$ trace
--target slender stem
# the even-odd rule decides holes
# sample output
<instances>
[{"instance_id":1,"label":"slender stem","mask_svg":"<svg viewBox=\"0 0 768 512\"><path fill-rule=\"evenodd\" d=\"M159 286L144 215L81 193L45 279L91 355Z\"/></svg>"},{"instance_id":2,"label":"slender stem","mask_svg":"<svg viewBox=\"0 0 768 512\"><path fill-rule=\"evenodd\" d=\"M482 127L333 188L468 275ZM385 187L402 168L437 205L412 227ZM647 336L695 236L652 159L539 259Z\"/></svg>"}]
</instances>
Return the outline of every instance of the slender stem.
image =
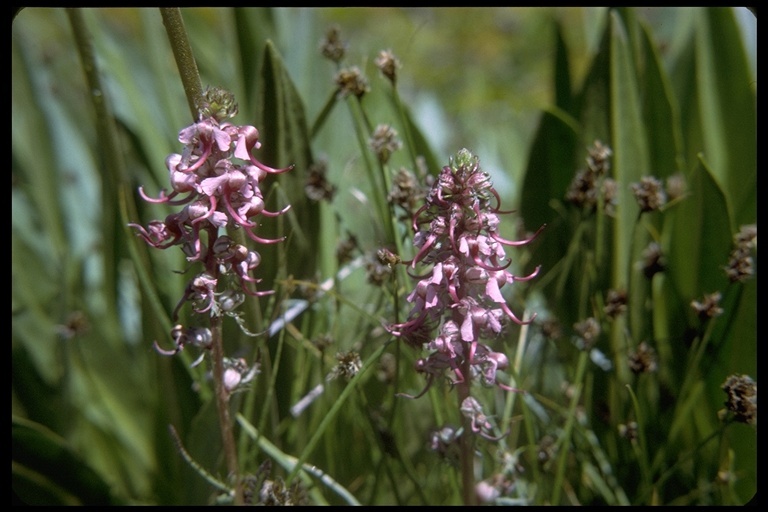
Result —
<instances>
[{"instance_id":1,"label":"slender stem","mask_svg":"<svg viewBox=\"0 0 768 512\"><path fill-rule=\"evenodd\" d=\"M160 8L163 20L179 71L182 82L193 118L198 121L198 107L201 103L202 95L202 86L198 70L187 35L180 9L176 7Z\"/></svg>"},{"instance_id":2,"label":"slender stem","mask_svg":"<svg viewBox=\"0 0 768 512\"><path fill-rule=\"evenodd\" d=\"M383 344L372 354L368 358L360 370L347 384L330 409L315 430L312 436L302 452L294 468L285 479L286 484L289 486L303 465L316 447L321 438L327 431L331 423L344 404L346 400L354 390L358 383L365 373L374 363L378 361L382 353L392 340Z\"/></svg>"},{"instance_id":3,"label":"slender stem","mask_svg":"<svg viewBox=\"0 0 768 512\"><path fill-rule=\"evenodd\" d=\"M391 89L392 99L400 116L402 126L406 143L415 173L418 169L418 163L416 153L416 149L413 140L410 123L404 106L401 100L396 84L393 83Z\"/></svg>"},{"instance_id":4,"label":"slender stem","mask_svg":"<svg viewBox=\"0 0 768 512\"><path fill-rule=\"evenodd\" d=\"M210 325L212 336L212 348L213 370L216 401L226 465L228 473L235 483L235 504L242 504L242 489L239 483L239 471L236 448L229 408L229 393L224 385L223 344L221 318L213 314L210 319Z\"/></svg>"},{"instance_id":5,"label":"slender stem","mask_svg":"<svg viewBox=\"0 0 768 512\"><path fill-rule=\"evenodd\" d=\"M551 504L555 506L559 505L561 492L565 481L565 476L566 462L570 451L571 437L576 416L576 408L580 398L587 362L589 358L587 351L580 351L578 364L574 381L574 390L569 407L566 423L561 436L558 442L558 460Z\"/></svg>"},{"instance_id":6,"label":"slender stem","mask_svg":"<svg viewBox=\"0 0 768 512\"><path fill-rule=\"evenodd\" d=\"M116 235L114 231L114 210L112 206L119 190L126 186L124 159L113 157L122 154L114 121L100 77L90 34L83 18L81 9L66 8L90 94L90 98L95 110L100 146L103 150L103 168L109 173L100 180L102 188L101 194L103 205L101 216L102 226L103 248L116 248ZM105 250L101 253L104 259L103 266L106 275L103 281L107 296L116 299L117 295L116 284L118 280L116 273L117 266L115 262L117 257L114 250ZM108 300L105 305L111 311L105 318L117 318L115 305L117 300Z\"/></svg>"},{"instance_id":7,"label":"slender stem","mask_svg":"<svg viewBox=\"0 0 768 512\"><path fill-rule=\"evenodd\" d=\"M210 315L210 326L212 337L213 376L216 402L226 466L229 476L233 479L235 491L234 502L237 505L243 504L243 494L239 479L239 469L237 453L229 407L229 393L224 384L224 353L221 318L217 315ZM199 107L202 103L202 87L199 74L179 8L160 8L163 20L177 65L193 119L197 120ZM207 265L209 273L218 279L218 273L215 263ZM211 240L216 238L216 233L210 233Z\"/></svg>"},{"instance_id":8,"label":"slender stem","mask_svg":"<svg viewBox=\"0 0 768 512\"><path fill-rule=\"evenodd\" d=\"M471 418L465 417L463 423L463 432L460 438L461 468L462 491L463 503L466 506L478 505L475 490L474 467L474 437L471 426ZM465 377L463 382L457 386L459 408L466 398L470 397L470 385L471 367L469 358L465 358L462 364L462 373Z\"/></svg>"}]
</instances>

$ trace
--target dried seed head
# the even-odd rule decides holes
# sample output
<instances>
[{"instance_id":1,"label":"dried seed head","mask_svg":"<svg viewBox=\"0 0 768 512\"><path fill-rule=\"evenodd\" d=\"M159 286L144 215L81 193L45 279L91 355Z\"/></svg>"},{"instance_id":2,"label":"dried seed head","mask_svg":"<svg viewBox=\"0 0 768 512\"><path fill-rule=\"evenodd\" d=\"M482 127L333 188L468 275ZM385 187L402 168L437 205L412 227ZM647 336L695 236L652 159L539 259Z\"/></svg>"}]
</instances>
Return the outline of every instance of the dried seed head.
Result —
<instances>
[{"instance_id":1,"label":"dried seed head","mask_svg":"<svg viewBox=\"0 0 768 512\"><path fill-rule=\"evenodd\" d=\"M358 353L354 351L350 351L348 352L341 352L336 354L337 364L332 369L328 376L328 380L334 379L342 376L348 381L358 373L362 366L362 362Z\"/></svg>"},{"instance_id":2,"label":"dried seed head","mask_svg":"<svg viewBox=\"0 0 768 512\"><path fill-rule=\"evenodd\" d=\"M645 277L650 279L657 273L664 271L666 267L666 262L660 245L655 242L651 242L642 253L643 261L642 266Z\"/></svg>"},{"instance_id":3,"label":"dried seed head","mask_svg":"<svg viewBox=\"0 0 768 512\"><path fill-rule=\"evenodd\" d=\"M651 373L657 370L656 354L653 348L645 342L641 342L638 346L629 356L629 366L632 372L636 374L645 373Z\"/></svg>"},{"instance_id":4,"label":"dried seed head","mask_svg":"<svg viewBox=\"0 0 768 512\"><path fill-rule=\"evenodd\" d=\"M639 205L641 212L648 212L657 210L666 204L667 198L661 182L656 178L652 176L646 176L641 178L640 182L631 184L632 191Z\"/></svg>"},{"instance_id":5,"label":"dried seed head","mask_svg":"<svg viewBox=\"0 0 768 512\"><path fill-rule=\"evenodd\" d=\"M754 267L752 255L752 248L756 246L756 241L757 233L756 224L741 226L739 232L733 237L734 247L729 256L728 264L724 268L727 276L731 282L743 282L750 278L754 275Z\"/></svg>"},{"instance_id":6,"label":"dried seed head","mask_svg":"<svg viewBox=\"0 0 768 512\"><path fill-rule=\"evenodd\" d=\"M721 387L727 394L727 400L725 403L727 410L733 413L736 421L750 424L756 426L757 422L757 385L752 378L747 375L731 375L726 380Z\"/></svg>"},{"instance_id":7,"label":"dried seed head","mask_svg":"<svg viewBox=\"0 0 768 512\"><path fill-rule=\"evenodd\" d=\"M375 60L375 64L385 77L391 81L393 85L396 84L396 75L397 69L401 67L401 65L399 61L390 50L382 50Z\"/></svg>"},{"instance_id":8,"label":"dried seed head","mask_svg":"<svg viewBox=\"0 0 768 512\"><path fill-rule=\"evenodd\" d=\"M308 198L314 201L319 201L323 200L331 202L336 192L336 186L326 180L327 170L327 163L324 161L319 161L310 165L305 185L305 192Z\"/></svg>"},{"instance_id":9,"label":"dried seed head","mask_svg":"<svg viewBox=\"0 0 768 512\"><path fill-rule=\"evenodd\" d=\"M701 301L693 300L691 303L692 308L698 313L699 318L703 321L716 317L722 314L724 310L718 305L722 297L721 292L714 292L703 297Z\"/></svg>"},{"instance_id":10,"label":"dried seed head","mask_svg":"<svg viewBox=\"0 0 768 512\"><path fill-rule=\"evenodd\" d=\"M402 147L402 142L398 137L397 131L389 125L385 124L380 124L375 129L369 141L370 146L381 163L387 163L393 153Z\"/></svg>"},{"instance_id":11,"label":"dried seed head","mask_svg":"<svg viewBox=\"0 0 768 512\"><path fill-rule=\"evenodd\" d=\"M607 292L604 309L604 313L610 318L614 318L626 311L627 303L627 296L625 291L612 289Z\"/></svg>"},{"instance_id":12,"label":"dried seed head","mask_svg":"<svg viewBox=\"0 0 768 512\"><path fill-rule=\"evenodd\" d=\"M574 323L574 328L580 339L580 348L586 351L590 350L594 345L596 343L597 339L601 332L601 328L599 322L594 317L590 317L580 322Z\"/></svg>"},{"instance_id":13,"label":"dried seed head","mask_svg":"<svg viewBox=\"0 0 768 512\"><path fill-rule=\"evenodd\" d=\"M320 46L322 56L334 62L340 62L343 58L346 52L347 47L347 43L341 40L340 31L339 26L331 26L328 30L324 39L321 41Z\"/></svg>"},{"instance_id":14,"label":"dried seed head","mask_svg":"<svg viewBox=\"0 0 768 512\"><path fill-rule=\"evenodd\" d=\"M344 97L350 94L360 98L370 90L367 80L357 66L343 69L337 73L335 79L340 95Z\"/></svg>"},{"instance_id":15,"label":"dried seed head","mask_svg":"<svg viewBox=\"0 0 768 512\"><path fill-rule=\"evenodd\" d=\"M601 141L595 140L592 147L588 148L588 154L587 163L590 170L598 176L601 176L607 173L610 168L610 161L609 159L612 155L612 150L607 146L603 145Z\"/></svg>"}]
</instances>

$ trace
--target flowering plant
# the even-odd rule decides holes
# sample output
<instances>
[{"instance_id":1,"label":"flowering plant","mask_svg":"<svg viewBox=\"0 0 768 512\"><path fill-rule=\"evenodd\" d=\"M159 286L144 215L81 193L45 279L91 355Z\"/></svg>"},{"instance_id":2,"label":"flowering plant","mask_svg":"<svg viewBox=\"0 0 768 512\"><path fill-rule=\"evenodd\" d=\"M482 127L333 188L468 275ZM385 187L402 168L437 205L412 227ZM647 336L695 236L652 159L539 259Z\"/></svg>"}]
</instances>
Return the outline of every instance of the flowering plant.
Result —
<instances>
[{"instance_id":1,"label":"flowering plant","mask_svg":"<svg viewBox=\"0 0 768 512\"><path fill-rule=\"evenodd\" d=\"M427 386L417 397L425 394L435 376L450 368L455 374L454 384L468 384L474 375L482 376L482 383L488 385L496 384L507 391L512 389L497 379L497 370L507 369L508 358L480 341L484 337L496 338L501 334L505 318L520 325L524 324L509 307L500 289L517 281L527 281L538 275L539 267L527 276L515 276L508 269L512 261L507 259L503 246L524 246L537 235L521 241L512 241L502 238L499 233L499 195L493 187L489 175L481 170L478 158L463 148L448 166L443 167L423 205L413 216L414 244L418 251L410 264L414 268L420 263L432 267L419 281L407 300L414 305L406 322L391 326L391 331L416 348L426 347L432 351L426 358L417 360L416 370L427 375ZM439 335L432 336L437 327Z\"/></svg>"},{"instance_id":2,"label":"flowering plant","mask_svg":"<svg viewBox=\"0 0 768 512\"><path fill-rule=\"evenodd\" d=\"M736 505L748 503L757 488L757 243L755 17L747 8L674 7L641 9L361 8L22 9L12 26L12 489L15 501L46 506L79 504L440 505Z\"/></svg>"}]
</instances>

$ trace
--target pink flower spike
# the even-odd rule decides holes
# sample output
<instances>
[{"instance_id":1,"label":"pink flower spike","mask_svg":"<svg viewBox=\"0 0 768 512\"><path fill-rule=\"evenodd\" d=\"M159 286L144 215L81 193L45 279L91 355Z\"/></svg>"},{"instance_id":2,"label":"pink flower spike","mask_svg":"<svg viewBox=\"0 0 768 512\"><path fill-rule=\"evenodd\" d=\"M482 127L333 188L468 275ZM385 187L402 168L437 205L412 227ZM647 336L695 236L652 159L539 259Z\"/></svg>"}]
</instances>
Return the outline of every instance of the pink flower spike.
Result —
<instances>
[{"instance_id":1,"label":"pink flower spike","mask_svg":"<svg viewBox=\"0 0 768 512\"><path fill-rule=\"evenodd\" d=\"M428 252L432 245L436 241L436 236L430 235L425 242L417 254L413 259L411 264L412 268L415 268L416 262L420 261Z\"/></svg>"},{"instance_id":2,"label":"pink flower spike","mask_svg":"<svg viewBox=\"0 0 768 512\"><path fill-rule=\"evenodd\" d=\"M429 205L430 204L425 204L420 207L413 215L412 220L412 225L414 232L418 232L418 224L419 224L418 220L422 213L428 209Z\"/></svg>"},{"instance_id":3,"label":"pink flower spike","mask_svg":"<svg viewBox=\"0 0 768 512\"><path fill-rule=\"evenodd\" d=\"M497 205L491 209L492 212L498 214L507 214L512 213L516 210L500 210L501 202L500 196L496 190L492 188L490 191L496 199L497 201Z\"/></svg>"},{"instance_id":4,"label":"pink flower spike","mask_svg":"<svg viewBox=\"0 0 768 512\"><path fill-rule=\"evenodd\" d=\"M541 269L541 265L538 265L531 274L530 274L526 276L513 276L513 280L516 281L527 281L532 279L536 277Z\"/></svg>"},{"instance_id":5,"label":"pink flower spike","mask_svg":"<svg viewBox=\"0 0 768 512\"><path fill-rule=\"evenodd\" d=\"M211 153L212 149L212 144L206 144L203 154L199 157L197 161L182 172L191 173L195 171L201 167L207 160Z\"/></svg>"},{"instance_id":6,"label":"pink flower spike","mask_svg":"<svg viewBox=\"0 0 768 512\"><path fill-rule=\"evenodd\" d=\"M205 214L191 221L193 225L197 224L205 220L210 218L216 211L217 201L216 196L212 196L208 199L210 199L210 204L208 209Z\"/></svg>"},{"instance_id":7,"label":"pink flower spike","mask_svg":"<svg viewBox=\"0 0 768 512\"><path fill-rule=\"evenodd\" d=\"M501 271L507 269L511 264L511 259L505 264L498 267L490 265L482 260L479 256L476 251L473 251L473 259L476 264L480 267L486 270L491 271Z\"/></svg>"}]
</instances>

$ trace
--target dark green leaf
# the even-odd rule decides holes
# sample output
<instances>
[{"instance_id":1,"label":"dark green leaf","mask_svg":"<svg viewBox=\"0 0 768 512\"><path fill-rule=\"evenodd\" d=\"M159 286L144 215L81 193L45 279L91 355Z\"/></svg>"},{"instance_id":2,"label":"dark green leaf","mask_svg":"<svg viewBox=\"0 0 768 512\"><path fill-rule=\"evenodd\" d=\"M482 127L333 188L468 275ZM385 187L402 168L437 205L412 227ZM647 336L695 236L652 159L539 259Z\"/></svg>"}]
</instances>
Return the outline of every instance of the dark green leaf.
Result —
<instances>
[{"instance_id":1,"label":"dark green leaf","mask_svg":"<svg viewBox=\"0 0 768 512\"><path fill-rule=\"evenodd\" d=\"M280 186L280 193L273 195L267 204L274 210L283 208L286 203L290 204L288 233L289 239L285 251L291 255L287 267L288 273L298 278L313 276L316 264L315 244L319 234L319 223L318 204L305 195L305 186L310 166L315 163L310 144L309 132L303 104L277 50L272 42L268 41L264 50L260 102L258 116L262 147L256 156L266 164L274 167L295 166L292 170L279 175L277 181ZM275 226L274 218L264 223L266 237L270 231L267 225ZM269 268L265 267L265 285L271 278ZM266 180L265 198L270 192L270 180ZM268 248L263 251L267 254L271 252Z\"/></svg>"},{"instance_id":2,"label":"dark green leaf","mask_svg":"<svg viewBox=\"0 0 768 512\"><path fill-rule=\"evenodd\" d=\"M12 420L12 464L13 490L22 503L32 505L106 505L115 504L108 485L87 465L74 452L65 441L41 425L15 417Z\"/></svg>"}]
</instances>

